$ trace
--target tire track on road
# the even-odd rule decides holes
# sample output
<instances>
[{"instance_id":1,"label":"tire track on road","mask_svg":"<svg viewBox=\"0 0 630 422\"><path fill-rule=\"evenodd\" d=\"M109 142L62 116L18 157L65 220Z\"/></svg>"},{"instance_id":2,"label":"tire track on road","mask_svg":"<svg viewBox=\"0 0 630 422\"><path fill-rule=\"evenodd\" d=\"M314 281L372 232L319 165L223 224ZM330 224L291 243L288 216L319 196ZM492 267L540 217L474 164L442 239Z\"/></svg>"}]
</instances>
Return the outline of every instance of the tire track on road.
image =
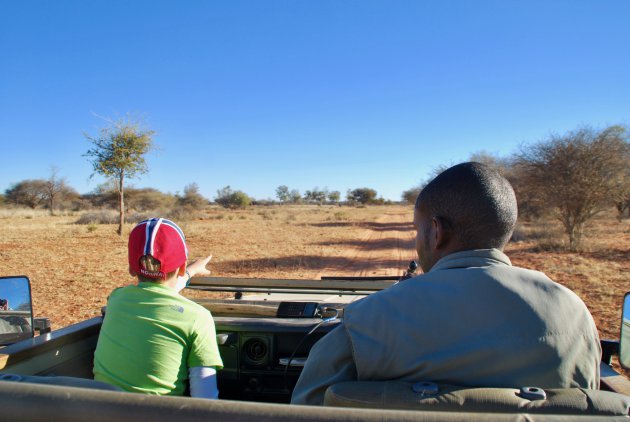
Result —
<instances>
[{"instance_id":1,"label":"tire track on road","mask_svg":"<svg viewBox=\"0 0 630 422\"><path fill-rule=\"evenodd\" d=\"M334 256L328 254L327 258L337 258L338 262L343 263L338 266L330 266L322 269L317 275L318 279L324 276L384 276L401 275L411 260L416 259L413 241L415 233L411 224L409 211L389 211L373 221L362 224L362 229L358 234L358 242L352 247L343 248L341 252Z\"/></svg>"}]
</instances>

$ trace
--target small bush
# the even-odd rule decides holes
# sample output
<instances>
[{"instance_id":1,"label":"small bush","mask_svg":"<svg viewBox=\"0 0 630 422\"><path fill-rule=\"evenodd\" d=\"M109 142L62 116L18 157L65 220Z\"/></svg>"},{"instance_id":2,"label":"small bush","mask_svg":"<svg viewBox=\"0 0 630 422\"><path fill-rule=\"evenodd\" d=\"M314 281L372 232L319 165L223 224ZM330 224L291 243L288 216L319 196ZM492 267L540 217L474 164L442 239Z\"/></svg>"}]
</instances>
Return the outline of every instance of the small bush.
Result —
<instances>
[{"instance_id":1,"label":"small bush","mask_svg":"<svg viewBox=\"0 0 630 422\"><path fill-rule=\"evenodd\" d=\"M174 221L188 221L203 218L204 216L203 212L199 210L189 206L181 206L173 209L166 213L166 218L170 219Z\"/></svg>"},{"instance_id":2,"label":"small bush","mask_svg":"<svg viewBox=\"0 0 630 422\"><path fill-rule=\"evenodd\" d=\"M160 214L138 213L132 213L134 214L126 215L125 218L125 222L128 223L132 224L136 224L140 223L140 222L160 215Z\"/></svg>"},{"instance_id":3,"label":"small bush","mask_svg":"<svg viewBox=\"0 0 630 422\"><path fill-rule=\"evenodd\" d=\"M90 233L94 232L99 227L95 224L89 224L87 227L87 231Z\"/></svg>"},{"instance_id":4,"label":"small bush","mask_svg":"<svg viewBox=\"0 0 630 422\"><path fill-rule=\"evenodd\" d=\"M178 201L180 205L190 209L196 210L200 210L206 207L208 200L199 193L199 186L195 183L191 183L184 188L184 193L182 196L178 196Z\"/></svg>"},{"instance_id":5,"label":"small bush","mask_svg":"<svg viewBox=\"0 0 630 422\"><path fill-rule=\"evenodd\" d=\"M272 220L273 218L272 213L271 213L268 211L261 211L256 214L260 215L264 220Z\"/></svg>"},{"instance_id":6,"label":"small bush","mask_svg":"<svg viewBox=\"0 0 630 422\"><path fill-rule=\"evenodd\" d=\"M114 224L118 223L119 219L119 215L116 211L100 210L102 211L91 212L83 214L75 223L76 224L84 225L97 224Z\"/></svg>"},{"instance_id":7,"label":"small bush","mask_svg":"<svg viewBox=\"0 0 630 422\"><path fill-rule=\"evenodd\" d=\"M251 203L251 199L248 195L241 191L233 191L230 186L227 186L217 191L217 196L215 200L218 204L226 208L243 208L248 207Z\"/></svg>"},{"instance_id":8,"label":"small bush","mask_svg":"<svg viewBox=\"0 0 630 422\"><path fill-rule=\"evenodd\" d=\"M340 221L344 221L349 219L349 215L346 212L340 211L336 212L335 212L333 216L335 220Z\"/></svg>"},{"instance_id":9,"label":"small bush","mask_svg":"<svg viewBox=\"0 0 630 422\"><path fill-rule=\"evenodd\" d=\"M554 239L548 238L544 238L546 239L541 239L536 242L534 250L541 252L563 252L567 250L566 245L562 241Z\"/></svg>"}]
</instances>

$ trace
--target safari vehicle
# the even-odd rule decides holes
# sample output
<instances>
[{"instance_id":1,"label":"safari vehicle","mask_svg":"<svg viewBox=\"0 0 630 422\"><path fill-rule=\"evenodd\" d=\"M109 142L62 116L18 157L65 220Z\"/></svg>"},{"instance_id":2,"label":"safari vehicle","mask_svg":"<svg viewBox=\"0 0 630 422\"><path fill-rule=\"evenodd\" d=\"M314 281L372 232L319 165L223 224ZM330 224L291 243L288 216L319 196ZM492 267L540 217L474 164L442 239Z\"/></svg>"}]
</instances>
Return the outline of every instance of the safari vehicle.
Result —
<instances>
[{"instance_id":1,"label":"safari vehicle","mask_svg":"<svg viewBox=\"0 0 630 422\"><path fill-rule=\"evenodd\" d=\"M434 384L430 382L351 382L331 386L327 393L327 406L319 407L289 405L292 390L313 344L341 322L345 305L363 296L390 286L398 277L339 278L318 280L281 280L233 279L209 277L192 279L190 289L228 293L233 299L194 299L210 310L215 317L219 347L225 367L218 375L220 399L215 401L185 397L161 397L122 392L92 380L93 356L103 317L97 317L51 332L44 321L33 321L29 280L24 276L0 278L0 296L16 307L0 311L0 318L14 327L15 333L0 336L6 346L0 349L0 420L62 420L67 421L136 420L307 421L343 420L347 421L398 420L568 420L627 419L630 405L630 382L611 368L611 356L618 353L623 366L630 366L630 293L625 296L621 341L603 341L601 390L566 389L544 390L531 386L520 389L467 388Z\"/></svg>"}]
</instances>

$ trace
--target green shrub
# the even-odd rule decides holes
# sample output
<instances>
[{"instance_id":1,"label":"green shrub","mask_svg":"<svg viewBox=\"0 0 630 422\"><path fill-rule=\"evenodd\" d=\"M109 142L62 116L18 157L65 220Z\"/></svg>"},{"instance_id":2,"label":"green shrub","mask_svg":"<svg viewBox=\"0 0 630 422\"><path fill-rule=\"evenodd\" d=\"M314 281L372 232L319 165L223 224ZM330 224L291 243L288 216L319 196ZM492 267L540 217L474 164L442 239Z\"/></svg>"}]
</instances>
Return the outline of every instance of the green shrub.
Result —
<instances>
[{"instance_id":1,"label":"green shrub","mask_svg":"<svg viewBox=\"0 0 630 422\"><path fill-rule=\"evenodd\" d=\"M251 199L248 195L241 191L233 191L230 186L227 186L217 191L217 196L215 200L218 204L226 208L245 208L251 204Z\"/></svg>"}]
</instances>

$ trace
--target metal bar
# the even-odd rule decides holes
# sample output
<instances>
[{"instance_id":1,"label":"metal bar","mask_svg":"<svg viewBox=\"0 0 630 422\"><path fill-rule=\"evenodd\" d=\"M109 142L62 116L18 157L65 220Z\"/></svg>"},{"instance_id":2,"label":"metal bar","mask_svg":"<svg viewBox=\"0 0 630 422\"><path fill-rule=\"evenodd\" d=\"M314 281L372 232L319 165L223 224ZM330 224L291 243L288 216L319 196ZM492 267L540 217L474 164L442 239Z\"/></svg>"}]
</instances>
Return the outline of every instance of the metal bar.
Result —
<instances>
[{"instance_id":1,"label":"metal bar","mask_svg":"<svg viewBox=\"0 0 630 422\"><path fill-rule=\"evenodd\" d=\"M0 310L0 316L15 316L30 317L32 313L30 311L10 310Z\"/></svg>"},{"instance_id":2,"label":"metal bar","mask_svg":"<svg viewBox=\"0 0 630 422\"><path fill-rule=\"evenodd\" d=\"M328 281L329 280L336 280L357 281L399 281L402 276L344 276L340 277L334 276L323 276L319 279Z\"/></svg>"},{"instance_id":3,"label":"metal bar","mask_svg":"<svg viewBox=\"0 0 630 422\"><path fill-rule=\"evenodd\" d=\"M276 293L299 293L306 294L329 295L368 295L373 291L345 290L310 290L298 289L262 288L252 288L230 287L202 286L198 286L188 285L188 289L205 291L222 292L233 292L256 293L265 293L269 294Z\"/></svg>"},{"instance_id":4,"label":"metal bar","mask_svg":"<svg viewBox=\"0 0 630 422\"><path fill-rule=\"evenodd\" d=\"M316 280L288 279L258 279L234 278L212 277L195 277L191 279L190 286L200 286L230 288L279 288L287 290L310 290L343 291L367 291L371 292L383 290L394 283L382 280L346 280L338 279Z\"/></svg>"}]
</instances>

